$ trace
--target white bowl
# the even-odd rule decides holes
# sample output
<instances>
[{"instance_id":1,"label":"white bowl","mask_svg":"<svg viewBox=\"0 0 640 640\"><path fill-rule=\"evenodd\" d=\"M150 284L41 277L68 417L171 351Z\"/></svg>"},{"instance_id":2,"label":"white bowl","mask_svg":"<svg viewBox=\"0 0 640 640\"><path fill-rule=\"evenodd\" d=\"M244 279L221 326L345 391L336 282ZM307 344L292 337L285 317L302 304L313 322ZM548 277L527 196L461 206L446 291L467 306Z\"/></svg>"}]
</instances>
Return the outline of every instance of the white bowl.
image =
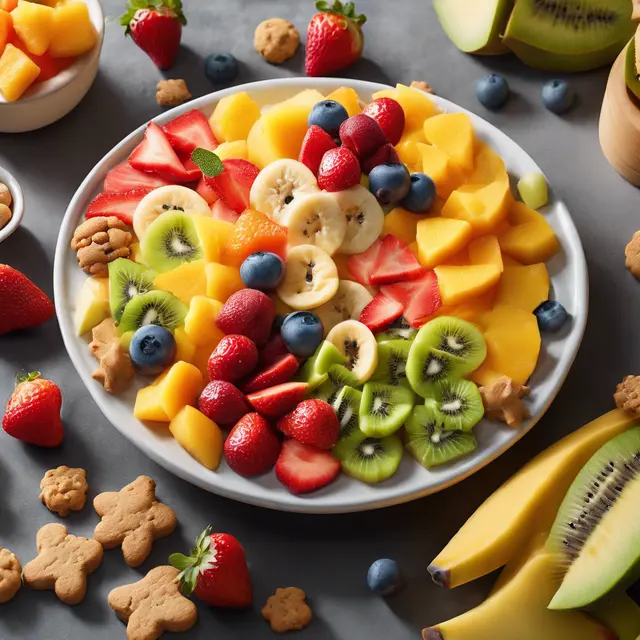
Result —
<instances>
[{"instance_id":1,"label":"white bowl","mask_svg":"<svg viewBox=\"0 0 640 640\"><path fill-rule=\"evenodd\" d=\"M479 448L471 455L430 471L423 468L406 453L396 476L378 485L366 485L341 474L336 482L313 494L303 497L291 495L270 473L256 479L243 478L229 469L224 462L217 472L207 470L187 454L171 436L165 426L150 427L135 419L132 412L136 390L149 382L137 379L136 386L120 397L109 396L90 376L96 365L85 340L76 336L73 321L76 298L85 276L79 268L69 245L74 230L83 218L87 205L101 188L107 171L124 160L143 137L144 124L114 147L89 174L73 197L62 224L55 255L54 284L57 313L65 345L77 371L105 416L126 437L159 464L187 481L212 492L244 502L280 510L314 513L334 513L373 509L412 500L441 490L467 477L499 456L529 431L542 416L557 394L572 364L581 342L587 319L588 299L588 282L585 258L579 237L568 211L562 202L554 200L543 212L558 236L563 250L547 263L556 297L568 310L572 320L558 333L544 335L541 356L530 382L532 392L527 402L533 417L517 430L500 423L484 420L475 428ZM238 91L246 90L262 105L274 104L305 88L316 88L325 94L340 86L352 86L365 101L384 85L354 80L293 78L259 82L216 92L176 108L154 119L160 126L193 108L200 108L208 117L219 99ZM468 113L472 119L477 136L491 145L502 157L511 173L521 175L528 171L541 171L534 161L512 140L489 123L442 98L432 97L443 111Z\"/></svg>"},{"instance_id":2,"label":"white bowl","mask_svg":"<svg viewBox=\"0 0 640 640\"><path fill-rule=\"evenodd\" d=\"M12 198L12 203L10 207L12 211L12 217L8 224L0 229L0 243L7 239L19 226L24 214L24 198L22 190L17 180L7 170L0 166L0 183L5 184L8 188Z\"/></svg>"},{"instance_id":3,"label":"white bowl","mask_svg":"<svg viewBox=\"0 0 640 640\"><path fill-rule=\"evenodd\" d=\"M44 127L57 121L74 109L86 94L93 83L98 70L100 55L104 37L104 16L98 0L83 0L88 6L90 18L98 33L98 41L93 49L76 60L66 69L49 80L32 85L16 102L7 102L0 93L0 133L14 133L31 131Z\"/></svg>"}]
</instances>

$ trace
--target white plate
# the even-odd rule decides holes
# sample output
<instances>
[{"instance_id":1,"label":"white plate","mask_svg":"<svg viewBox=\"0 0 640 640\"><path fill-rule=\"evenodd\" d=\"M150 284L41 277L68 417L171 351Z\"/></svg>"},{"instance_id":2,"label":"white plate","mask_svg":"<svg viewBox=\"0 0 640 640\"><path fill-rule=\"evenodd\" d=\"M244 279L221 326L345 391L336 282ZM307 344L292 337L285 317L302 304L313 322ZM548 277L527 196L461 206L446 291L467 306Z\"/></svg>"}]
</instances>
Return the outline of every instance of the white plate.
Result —
<instances>
[{"instance_id":1,"label":"white plate","mask_svg":"<svg viewBox=\"0 0 640 640\"><path fill-rule=\"evenodd\" d=\"M563 250L547 263L555 296L568 310L572 320L556 335L544 335L541 356L530 383L532 391L528 404L534 417L519 429L511 429L500 423L484 420L475 428L479 447L474 454L445 466L429 471L420 466L407 453L395 477L376 486L370 486L341 475L337 481L316 493L303 497L291 495L271 473L257 479L246 479L234 473L223 463L217 472L209 471L194 460L179 446L166 429L152 429L134 418L132 409L137 387L121 397L110 396L90 377L96 366L85 341L75 335L73 320L76 296L85 277L77 265L75 255L69 246L74 229L81 221L88 203L101 189L107 170L124 161L143 136L145 126L141 126L106 155L87 176L70 203L60 231L55 258L54 283L57 313L65 344L76 369L103 413L118 430L155 461L179 477L214 493L244 502L280 510L313 513L340 513L379 508L415 499L441 490L467 477L493 460L519 440L539 420L556 396L576 356L586 326L588 303L588 280L585 258L578 234L564 203L554 200L543 212L558 236ZM155 119L160 126L192 108L199 108L208 116L220 98L245 89L262 105L274 104L305 88L316 88L325 94L340 86L352 86L364 100L369 100L372 94L386 86L353 80L293 78L260 82L216 92L169 111ZM518 176L527 171L541 171L534 161L513 141L489 123L442 98L432 97L443 111L468 113L472 119L477 136L488 143L504 160L510 173Z\"/></svg>"}]
</instances>

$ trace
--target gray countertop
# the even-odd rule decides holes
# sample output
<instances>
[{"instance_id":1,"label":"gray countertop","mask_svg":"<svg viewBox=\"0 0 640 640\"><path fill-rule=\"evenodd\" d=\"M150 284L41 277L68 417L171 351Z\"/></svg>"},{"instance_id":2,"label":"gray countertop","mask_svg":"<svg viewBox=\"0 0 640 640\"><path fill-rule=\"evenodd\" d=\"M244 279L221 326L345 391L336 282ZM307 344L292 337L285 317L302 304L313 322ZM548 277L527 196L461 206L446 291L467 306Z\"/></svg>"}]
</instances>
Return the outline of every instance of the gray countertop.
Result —
<instances>
[{"instance_id":1,"label":"gray countertop","mask_svg":"<svg viewBox=\"0 0 640 640\"><path fill-rule=\"evenodd\" d=\"M155 544L150 559L137 571L126 567L119 551L107 552L102 567L90 578L87 597L81 605L67 608L50 593L22 589L14 601L0 609L0 638L103 640L125 637L125 630L105 601L110 588L136 580L175 550L186 550L206 524L236 535L246 548L254 583L256 604L250 613L230 613L199 606L200 621L186 638L273 638L258 610L277 586L300 586L307 591L316 618L303 635L307 640L417 638L421 627L440 622L479 604L489 591L493 575L448 593L432 584L425 568L438 551L493 490L546 446L612 407L612 390L624 374L638 373L640 342L634 334L640 312L640 286L624 268L624 245L640 225L638 191L620 178L606 162L598 145L597 122L607 74L605 70L571 77L580 99L574 111L562 118L545 111L539 100L541 83L550 76L530 70L511 57L484 59L464 56L445 39L428 0L359 0L358 9L367 14L365 58L344 72L346 76L391 83L425 79L441 95L482 115L508 134L533 156L549 177L557 195L566 201L582 238L589 266L591 293L589 324L580 353L557 400L536 428L496 462L455 487L410 504L367 513L333 516L309 516L274 512L237 503L204 492L167 473L136 449L108 423L92 400L68 359L55 321L32 332L0 337L0 406L10 397L15 371L38 369L61 386L64 396L65 443L53 451L26 447L0 432L0 546L11 548L25 564L35 556L35 533L45 523L57 520L38 501L40 479L46 469L63 464L87 469L91 498L101 491L118 489L142 473L155 478L160 499L175 508L180 524L176 534ZM117 22L108 22L98 78L86 98L72 114L42 131L18 135L0 135L0 162L20 180L27 200L23 226L0 247L0 261L20 269L51 295L55 239L68 202L87 172L120 138L159 113L154 88L161 75L148 58L123 36ZM195 97L214 90L204 76L202 58L213 51L232 51L243 64L239 82L303 74L303 52L281 67L270 66L253 51L253 30L260 20L275 16L290 18L303 32L312 11L312 3L290 0L185 1L188 19L179 60L167 77L185 77ZM408 583L403 593L386 601L373 596L366 587L366 571L373 559L392 556L400 563ZM504 111L489 113L474 101L474 80L491 70L506 74L514 94ZM98 518L90 506L64 521L75 534L91 535ZM104 0L105 13L113 17L122 11L122 0Z\"/></svg>"}]
</instances>

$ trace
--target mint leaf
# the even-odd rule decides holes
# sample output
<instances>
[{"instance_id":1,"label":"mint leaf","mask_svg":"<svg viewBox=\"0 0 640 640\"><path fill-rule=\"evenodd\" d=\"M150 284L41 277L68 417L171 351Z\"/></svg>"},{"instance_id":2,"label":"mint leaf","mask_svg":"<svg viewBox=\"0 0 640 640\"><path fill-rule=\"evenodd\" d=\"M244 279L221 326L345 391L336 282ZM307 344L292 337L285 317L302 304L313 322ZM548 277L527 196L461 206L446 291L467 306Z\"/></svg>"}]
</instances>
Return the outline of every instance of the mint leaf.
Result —
<instances>
[{"instance_id":1,"label":"mint leaf","mask_svg":"<svg viewBox=\"0 0 640 640\"><path fill-rule=\"evenodd\" d=\"M191 158L206 177L212 178L218 175L224 171L224 167L222 162L217 155L213 152L203 148L196 148L192 153Z\"/></svg>"}]
</instances>

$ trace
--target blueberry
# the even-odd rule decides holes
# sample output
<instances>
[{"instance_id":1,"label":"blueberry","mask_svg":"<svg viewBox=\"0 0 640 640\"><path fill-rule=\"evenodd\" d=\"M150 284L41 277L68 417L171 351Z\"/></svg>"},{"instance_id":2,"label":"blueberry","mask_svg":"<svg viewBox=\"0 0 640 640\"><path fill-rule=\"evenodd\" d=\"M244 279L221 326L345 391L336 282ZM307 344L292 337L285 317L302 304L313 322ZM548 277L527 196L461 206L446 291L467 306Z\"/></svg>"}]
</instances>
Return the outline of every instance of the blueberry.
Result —
<instances>
[{"instance_id":1,"label":"blueberry","mask_svg":"<svg viewBox=\"0 0 640 640\"><path fill-rule=\"evenodd\" d=\"M270 252L257 252L248 256L241 265L240 270L240 275L244 285L248 288L263 291L272 291L280 284L284 276L284 264L281 258L275 254Z\"/></svg>"},{"instance_id":2,"label":"blueberry","mask_svg":"<svg viewBox=\"0 0 640 640\"><path fill-rule=\"evenodd\" d=\"M147 325L138 329L132 337L129 348L130 357L133 365L142 375L156 375L164 371L174 361L177 349L175 338L167 329L157 325Z\"/></svg>"},{"instance_id":3,"label":"blueberry","mask_svg":"<svg viewBox=\"0 0 640 640\"><path fill-rule=\"evenodd\" d=\"M537 319L540 330L547 332L556 332L566 323L569 317L566 310L561 303L553 300L547 300L539 305L533 312Z\"/></svg>"},{"instance_id":4,"label":"blueberry","mask_svg":"<svg viewBox=\"0 0 640 640\"><path fill-rule=\"evenodd\" d=\"M425 213L431 208L436 196L436 186L432 179L424 173L413 173L410 177L410 189L408 194L401 202L402 207L414 213Z\"/></svg>"},{"instance_id":5,"label":"blueberry","mask_svg":"<svg viewBox=\"0 0 640 640\"><path fill-rule=\"evenodd\" d=\"M559 79L552 79L544 84L541 92L543 104L546 108L554 113L559 114L566 112L572 106L575 99L575 94L572 88L566 81Z\"/></svg>"},{"instance_id":6,"label":"blueberry","mask_svg":"<svg viewBox=\"0 0 640 640\"><path fill-rule=\"evenodd\" d=\"M205 74L208 80L215 84L227 84L234 80L238 74L239 70L238 63L235 57L229 53L218 53L211 54L206 57L204 62Z\"/></svg>"},{"instance_id":7,"label":"blueberry","mask_svg":"<svg viewBox=\"0 0 640 640\"><path fill-rule=\"evenodd\" d=\"M288 350L293 354L300 357L309 357L314 354L317 348L324 338L324 329L321 321L318 316L313 313L306 311L298 311L288 315L284 321L281 330L281 336Z\"/></svg>"},{"instance_id":8,"label":"blueberry","mask_svg":"<svg viewBox=\"0 0 640 640\"><path fill-rule=\"evenodd\" d=\"M491 74L478 80L476 87L476 96L479 102L486 108L492 110L498 109L504 105L509 96L509 86L506 79L502 76L498 74Z\"/></svg>"},{"instance_id":9,"label":"blueberry","mask_svg":"<svg viewBox=\"0 0 640 640\"><path fill-rule=\"evenodd\" d=\"M384 163L373 168L368 176L369 180L369 189L376 197L381 204L386 205L399 201L406 197L410 190L411 184L411 178L408 169L404 164L396 163Z\"/></svg>"},{"instance_id":10,"label":"blueberry","mask_svg":"<svg viewBox=\"0 0 640 640\"><path fill-rule=\"evenodd\" d=\"M333 137L337 136L341 124L348 119L348 114L345 108L340 104L333 100L324 100L315 104L310 113L308 119L308 126L316 125L322 128L326 132Z\"/></svg>"},{"instance_id":11,"label":"blueberry","mask_svg":"<svg viewBox=\"0 0 640 640\"><path fill-rule=\"evenodd\" d=\"M367 582L370 589L375 593L382 596L389 596L395 593L402 587L403 581L401 573L397 563L393 559L378 559L369 567L367 578Z\"/></svg>"}]
</instances>

